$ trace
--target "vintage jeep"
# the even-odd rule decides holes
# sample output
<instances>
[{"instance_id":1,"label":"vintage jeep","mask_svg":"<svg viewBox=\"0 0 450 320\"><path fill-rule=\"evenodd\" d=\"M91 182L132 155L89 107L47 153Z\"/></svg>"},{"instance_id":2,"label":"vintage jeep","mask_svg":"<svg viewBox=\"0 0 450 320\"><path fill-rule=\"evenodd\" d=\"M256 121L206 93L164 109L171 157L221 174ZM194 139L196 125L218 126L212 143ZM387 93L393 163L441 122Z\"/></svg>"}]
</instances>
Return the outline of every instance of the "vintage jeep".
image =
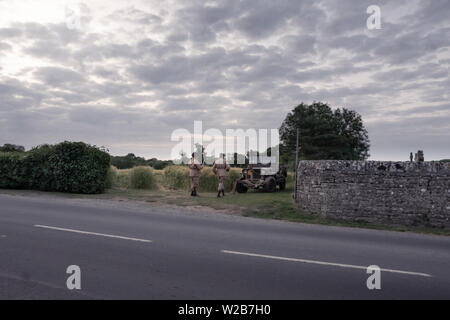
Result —
<instances>
[{"instance_id":1,"label":"vintage jeep","mask_svg":"<svg viewBox=\"0 0 450 320\"><path fill-rule=\"evenodd\" d=\"M235 188L238 193L246 193L249 188L256 189L262 189L267 192L275 192L278 184L280 190L284 190L286 186L287 171L285 167L273 166L269 163L269 164L260 164L251 164L245 169L243 169L241 175L242 175L241 179L236 182Z\"/></svg>"}]
</instances>

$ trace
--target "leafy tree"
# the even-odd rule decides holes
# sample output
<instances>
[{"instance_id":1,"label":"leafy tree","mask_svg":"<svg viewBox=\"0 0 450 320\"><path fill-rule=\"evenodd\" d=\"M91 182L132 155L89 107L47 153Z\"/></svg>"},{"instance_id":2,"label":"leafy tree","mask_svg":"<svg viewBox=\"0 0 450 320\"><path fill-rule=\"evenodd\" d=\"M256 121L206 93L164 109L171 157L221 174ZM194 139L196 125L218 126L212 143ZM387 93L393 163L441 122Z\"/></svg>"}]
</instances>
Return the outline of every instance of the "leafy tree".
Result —
<instances>
[{"instance_id":1,"label":"leafy tree","mask_svg":"<svg viewBox=\"0 0 450 320\"><path fill-rule=\"evenodd\" d=\"M343 108L341 109L332 110L329 105L319 102L315 102L310 105L302 103L297 106L287 115L280 128L280 154L282 162L292 162L295 158L296 136L296 129L299 128L300 135L299 140L300 149L299 154L301 159L317 160L322 159L349 160L363 160L368 158L370 145L367 131L364 126L361 116L354 111Z\"/></svg>"},{"instance_id":2,"label":"leafy tree","mask_svg":"<svg viewBox=\"0 0 450 320\"><path fill-rule=\"evenodd\" d=\"M170 160L159 160L155 158L151 158L153 159L146 160L147 165L151 166L152 167L157 170L160 170L165 168L166 166L171 165L174 163Z\"/></svg>"}]
</instances>

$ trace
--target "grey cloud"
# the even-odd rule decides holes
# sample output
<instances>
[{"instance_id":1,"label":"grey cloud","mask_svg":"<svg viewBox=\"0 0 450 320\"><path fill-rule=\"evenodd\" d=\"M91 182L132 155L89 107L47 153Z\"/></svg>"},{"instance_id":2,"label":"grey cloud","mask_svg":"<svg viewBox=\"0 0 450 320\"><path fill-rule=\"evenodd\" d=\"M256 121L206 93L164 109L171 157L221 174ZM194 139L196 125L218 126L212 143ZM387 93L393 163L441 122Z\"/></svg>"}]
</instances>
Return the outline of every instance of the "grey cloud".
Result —
<instances>
[{"instance_id":1,"label":"grey cloud","mask_svg":"<svg viewBox=\"0 0 450 320\"><path fill-rule=\"evenodd\" d=\"M11 28L0 28L0 38L13 38L20 37L22 34L22 30L18 28L13 28L9 27Z\"/></svg>"},{"instance_id":2,"label":"grey cloud","mask_svg":"<svg viewBox=\"0 0 450 320\"><path fill-rule=\"evenodd\" d=\"M450 8L450 3L446 0L422 0L421 4L416 12L403 18L405 22L417 28L428 30L430 29L429 26L444 25L448 25L448 12Z\"/></svg>"},{"instance_id":3,"label":"grey cloud","mask_svg":"<svg viewBox=\"0 0 450 320\"><path fill-rule=\"evenodd\" d=\"M192 111L205 110L211 112L220 111L224 107L232 104L229 98L217 96L215 97L213 96L204 95L190 98L170 98L166 99L165 104L168 106L164 109L170 111L181 111L188 110Z\"/></svg>"},{"instance_id":4,"label":"grey cloud","mask_svg":"<svg viewBox=\"0 0 450 320\"><path fill-rule=\"evenodd\" d=\"M171 59L163 65L137 66L130 68L131 73L135 75L138 79L150 82L156 84L167 82L172 82L176 83L188 81L193 75L195 71L191 69L187 60L181 57L177 57Z\"/></svg>"},{"instance_id":5,"label":"grey cloud","mask_svg":"<svg viewBox=\"0 0 450 320\"><path fill-rule=\"evenodd\" d=\"M12 49L12 46L9 44L5 42L0 42L0 51L4 51Z\"/></svg>"},{"instance_id":6,"label":"grey cloud","mask_svg":"<svg viewBox=\"0 0 450 320\"><path fill-rule=\"evenodd\" d=\"M169 83L177 83L189 81L200 81L211 76L215 78L221 77L221 73L227 69L233 67L243 68L245 66L251 64L260 58L248 55L244 52L235 51L227 52L224 48L218 48L213 48L207 53L188 57L179 55L170 57L166 60L157 65L136 65L130 68L131 73L140 79L154 84ZM213 70L212 74L209 70Z\"/></svg>"},{"instance_id":7,"label":"grey cloud","mask_svg":"<svg viewBox=\"0 0 450 320\"><path fill-rule=\"evenodd\" d=\"M423 114L427 114L429 115L434 113L437 112L439 113L443 111L447 111L447 114L450 115L450 105L448 102L447 104L443 104L434 106L435 105L420 106L409 108L405 110L400 111L398 110L394 110L390 111L390 115L400 115L405 116Z\"/></svg>"},{"instance_id":8,"label":"grey cloud","mask_svg":"<svg viewBox=\"0 0 450 320\"><path fill-rule=\"evenodd\" d=\"M106 68L101 66L97 66L93 69L92 73L100 77L114 81L122 80L120 79L122 78L114 68Z\"/></svg>"},{"instance_id":9,"label":"grey cloud","mask_svg":"<svg viewBox=\"0 0 450 320\"><path fill-rule=\"evenodd\" d=\"M177 43L171 42L162 44L162 43L155 41L151 39L147 38L138 42L136 52L137 50L136 56L142 60L149 59L153 62L152 60L157 59L166 59L169 57L178 55L183 54L185 48Z\"/></svg>"},{"instance_id":10,"label":"grey cloud","mask_svg":"<svg viewBox=\"0 0 450 320\"><path fill-rule=\"evenodd\" d=\"M424 78L430 79L449 78L448 70L444 69L441 69L439 65L435 63L428 63L422 65L414 70L410 70L409 68L396 68L389 71L381 72L376 73L373 78L378 81L395 81L408 82L413 81L417 82Z\"/></svg>"},{"instance_id":11,"label":"grey cloud","mask_svg":"<svg viewBox=\"0 0 450 320\"><path fill-rule=\"evenodd\" d=\"M317 24L319 19L322 15L322 11L309 2L287 1L263 1L265 0L245 4L242 13L233 23L236 28L247 35L253 38L259 38L268 36L288 25L289 20L292 19L304 27ZM305 18L309 20L310 24L306 23Z\"/></svg>"},{"instance_id":12,"label":"grey cloud","mask_svg":"<svg viewBox=\"0 0 450 320\"><path fill-rule=\"evenodd\" d=\"M448 89L450 85L448 73L450 28L446 15L450 6L448 1L434 0L420 1L415 12L400 19L382 20L382 30L367 31L365 23L367 18L366 9L372 1L206 1L196 1L178 2L165 13L154 9L151 3L146 9L133 7L133 0L101 21L102 13L90 11L88 2L83 8L83 23L102 23L106 33L89 28L70 30L64 24L12 23L0 30L0 49L2 62L12 49L39 61L39 65L31 68L29 81L23 81L28 69L20 70L21 78L14 79L4 74L4 64L0 70L0 144L7 138L16 143L27 145L70 139L111 146L112 152L145 152L144 156L169 157L170 132L177 127L191 129L194 120L203 120L206 127L278 128L287 113L300 102L327 101L334 107L342 106L359 111L367 122L374 157L399 158L421 146L429 156L438 157L448 144L449 102ZM400 12L409 2L380 0L381 11L392 8Z\"/></svg>"},{"instance_id":13,"label":"grey cloud","mask_svg":"<svg viewBox=\"0 0 450 320\"><path fill-rule=\"evenodd\" d=\"M197 3L194 6L181 8L176 12L177 16L177 21L183 28L177 32L179 37L188 39L195 42L211 42L216 40L216 33L222 30L225 30L229 28L227 20L232 17L235 12L233 1L212 7Z\"/></svg>"},{"instance_id":14,"label":"grey cloud","mask_svg":"<svg viewBox=\"0 0 450 320\"><path fill-rule=\"evenodd\" d=\"M77 72L67 68L57 67L43 67L38 69L33 73L36 78L43 81L47 84L52 86L57 87L68 84L78 83L83 81L85 77L81 74Z\"/></svg>"},{"instance_id":15,"label":"grey cloud","mask_svg":"<svg viewBox=\"0 0 450 320\"><path fill-rule=\"evenodd\" d=\"M160 16L137 9L133 7L129 7L124 9L115 11L106 18L110 20L116 21L120 20L144 25L155 24L160 24L164 20Z\"/></svg>"},{"instance_id":16,"label":"grey cloud","mask_svg":"<svg viewBox=\"0 0 450 320\"><path fill-rule=\"evenodd\" d=\"M416 61L421 57L430 52L450 45L449 38L448 29L437 31L425 36L422 36L414 32L410 32L393 39L386 39L383 44L374 50L375 55L386 57L387 62L394 64L403 64Z\"/></svg>"},{"instance_id":17,"label":"grey cloud","mask_svg":"<svg viewBox=\"0 0 450 320\"><path fill-rule=\"evenodd\" d=\"M106 58L135 58L136 56L135 51L134 53L134 48L129 46L128 44L118 44L112 43L114 44L109 44L101 49L101 51L102 55Z\"/></svg>"},{"instance_id":18,"label":"grey cloud","mask_svg":"<svg viewBox=\"0 0 450 320\"><path fill-rule=\"evenodd\" d=\"M294 35L289 35L282 38L281 40L285 45L289 55L301 56L307 54L315 54L316 52L315 46L316 42L316 38L311 35L307 34L302 36Z\"/></svg>"},{"instance_id":19,"label":"grey cloud","mask_svg":"<svg viewBox=\"0 0 450 320\"><path fill-rule=\"evenodd\" d=\"M28 86L15 79L5 78L0 78L0 109L5 111L9 110L24 109L31 107L39 106L42 101L47 95L40 90L31 88Z\"/></svg>"},{"instance_id":20,"label":"grey cloud","mask_svg":"<svg viewBox=\"0 0 450 320\"><path fill-rule=\"evenodd\" d=\"M64 46L58 41L39 41L34 42L30 47L24 48L24 52L29 54L35 56L42 58L44 57L53 60L59 60L57 61L65 60L71 57L71 51L68 47Z\"/></svg>"}]
</instances>

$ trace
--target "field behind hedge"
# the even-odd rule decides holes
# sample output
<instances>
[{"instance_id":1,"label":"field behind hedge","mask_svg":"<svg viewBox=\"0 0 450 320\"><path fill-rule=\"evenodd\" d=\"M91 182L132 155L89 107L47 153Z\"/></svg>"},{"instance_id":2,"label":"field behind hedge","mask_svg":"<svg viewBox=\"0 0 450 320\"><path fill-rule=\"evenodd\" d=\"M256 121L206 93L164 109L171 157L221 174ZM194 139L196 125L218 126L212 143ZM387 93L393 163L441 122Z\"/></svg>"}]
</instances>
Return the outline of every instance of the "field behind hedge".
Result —
<instances>
[{"instance_id":1,"label":"field behind hedge","mask_svg":"<svg viewBox=\"0 0 450 320\"><path fill-rule=\"evenodd\" d=\"M109 173L111 182L109 186L113 188L124 189L146 189L150 190L154 189L167 190L183 190L188 191L190 188L189 170L187 166L172 165L162 170L156 170L149 167L137 167L130 169L118 169L112 166ZM205 167L201 172L199 184L199 192L217 192L218 180L213 172L211 167ZM152 187L144 188L135 187L137 186L132 183L132 178L134 171L139 170L136 168L145 168L150 172L152 176L150 179L155 182L151 183ZM234 181L240 178L240 173L242 169L235 168L231 168L225 183L225 189L228 193L232 190Z\"/></svg>"}]
</instances>

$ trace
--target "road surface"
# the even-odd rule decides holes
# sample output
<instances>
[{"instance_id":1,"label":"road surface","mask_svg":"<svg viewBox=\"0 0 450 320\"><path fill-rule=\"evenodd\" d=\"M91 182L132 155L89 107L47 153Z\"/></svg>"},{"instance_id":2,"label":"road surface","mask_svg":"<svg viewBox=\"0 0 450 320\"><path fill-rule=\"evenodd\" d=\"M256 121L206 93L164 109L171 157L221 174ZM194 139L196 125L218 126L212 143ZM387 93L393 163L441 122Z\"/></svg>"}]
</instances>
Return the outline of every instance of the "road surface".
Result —
<instances>
[{"instance_id":1,"label":"road surface","mask_svg":"<svg viewBox=\"0 0 450 320\"><path fill-rule=\"evenodd\" d=\"M63 198L49 195L27 196L0 194L0 299L422 299L450 299L450 237L313 225L249 218L220 213L207 209L188 209L145 203L104 200ZM71 274L65 273L69 265L78 265L81 271L81 290L69 290L65 283ZM366 283L369 276L366 269L370 264L381 267L381 289L368 290Z\"/></svg>"}]
</instances>

